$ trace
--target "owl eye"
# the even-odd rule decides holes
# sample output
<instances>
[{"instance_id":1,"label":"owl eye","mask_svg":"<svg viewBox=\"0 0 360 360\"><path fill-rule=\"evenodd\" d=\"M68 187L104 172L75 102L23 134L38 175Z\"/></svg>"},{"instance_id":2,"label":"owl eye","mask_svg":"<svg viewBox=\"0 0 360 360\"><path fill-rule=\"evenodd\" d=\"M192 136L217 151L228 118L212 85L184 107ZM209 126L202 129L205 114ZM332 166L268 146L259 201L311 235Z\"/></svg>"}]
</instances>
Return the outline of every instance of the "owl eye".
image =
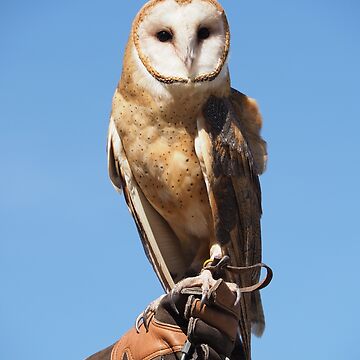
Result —
<instances>
[{"instance_id":1,"label":"owl eye","mask_svg":"<svg viewBox=\"0 0 360 360\"><path fill-rule=\"evenodd\" d=\"M173 36L169 31L164 30L157 32L156 36L160 42L167 42L171 40L172 40Z\"/></svg>"},{"instance_id":2,"label":"owl eye","mask_svg":"<svg viewBox=\"0 0 360 360\"><path fill-rule=\"evenodd\" d=\"M210 30L208 28L204 27L203 27L199 29L197 35L199 40L203 40L207 39L210 35Z\"/></svg>"}]
</instances>

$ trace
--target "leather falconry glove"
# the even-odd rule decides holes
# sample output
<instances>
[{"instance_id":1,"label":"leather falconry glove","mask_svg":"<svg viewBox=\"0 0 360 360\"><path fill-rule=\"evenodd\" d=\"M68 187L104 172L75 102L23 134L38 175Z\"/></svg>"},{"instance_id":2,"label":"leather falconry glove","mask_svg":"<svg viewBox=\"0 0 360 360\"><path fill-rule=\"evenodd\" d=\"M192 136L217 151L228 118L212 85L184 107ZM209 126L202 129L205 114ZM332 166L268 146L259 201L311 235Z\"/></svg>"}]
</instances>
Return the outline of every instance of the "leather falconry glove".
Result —
<instances>
[{"instance_id":1,"label":"leather falconry glove","mask_svg":"<svg viewBox=\"0 0 360 360\"><path fill-rule=\"evenodd\" d=\"M170 293L161 299L157 306L150 305L146 311L142 314L141 323L137 322L136 326L128 332L112 347L92 356L87 360L174 360L178 359L221 360L227 358L240 360L245 358L241 343L238 339L237 331L240 314L240 304L236 302L236 296L223 280L219 279L210 289L205 304L201 303L201 288L185 288L173 297Z\"/></svg>"}]
</instances>

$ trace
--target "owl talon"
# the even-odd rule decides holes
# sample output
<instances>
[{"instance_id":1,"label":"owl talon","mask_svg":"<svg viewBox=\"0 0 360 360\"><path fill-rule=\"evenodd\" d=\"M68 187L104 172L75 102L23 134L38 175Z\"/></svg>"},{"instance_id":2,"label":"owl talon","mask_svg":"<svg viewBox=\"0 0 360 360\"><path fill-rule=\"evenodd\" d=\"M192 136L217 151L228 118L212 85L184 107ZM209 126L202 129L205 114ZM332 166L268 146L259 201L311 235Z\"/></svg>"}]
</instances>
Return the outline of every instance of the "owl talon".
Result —
<instances>
[{"instance_id":1,"label":"owl talon","mask_svg":"<svg viewBox=\"0 0 360 360\"><path fill-rule=\"evenodd\" d=\"M236 291L236 299L234 303L234 306L237 306L239 304L241 297L241 292L240 288L237 288Z\"/></svg>"},{"instance_id":2,"label":"owl talon","mask_svg":"<svg viewBox=\"0 0 360 360\"><path fill-rule=\"evenodd\" d=\"M209 291L212 286L214 285L215 281L212 274L210 270L204 269L206 270L203 270L200 276L200 277L202 281L201 288L202 292L201 303L201 308L207 303Z\"/></svg>"},{"instance_id":3,"label":"owl talon","mask_svg":"<svg viewBox=\"0 0 360 360\"><path fill-rule=\"evenodd\" d=\"M202 311L202 309L207 302L208 294L208 292L203 292L202 295L200 304L200 308Z\"/></svg>"},{"instance_id":4,"label":"owl talon","mask_svg":"<svg viewBox=\"0 0 360 360\"><path fill-rule=\"evenodd\" d=\"M147 333L149 329L149 322L148 320L151 315L155 313L159 305L159 304L165 295L166 294L164 294L154 301L148 305L144 311L140 314L138 316L135 321L135 328L138 334L140 332L140 328L142 324L146 330Z\"/></svg>"},{"instance_id":5,"label":"owl talon","mask_svg":"<svg viewBox=\"0 0 360 360\"><path fill-rule=\"evenodd\" d=\"M208 269L203 269L199 276L184 279L178 283L175 287L171 292L171 297L172 308L178 315L179 313L176 308L174 300L176 295L181 293L182 290L186 288L201 288L201 307L207 302L209 290L216 283L212 275L211 271L207 270Z\"/></svg>"},{"instance_id":6,"label":"owl talon","mask_svg":"<svg viewBox=\"0 0 360 360\"><path fill-rule=\"evenodd\" d=\"M234 302L234 306L237 306L239 303L241 299L242 294L241 289L238 285L234 283L226 282L226 284L232 292L233 293L236 295L236 298Z\"/></svg>"},{"instance_id":7,"label":"owl talon","mask_svg":"<svg viewBox=\"0 0 360 360\"><path fill-rule=\"evenodd\" d=\"M181 315L180 314L176 306L176 299L179 295L179 291L178 293L175 289L171 290L170 297L170 307L173 312L177 315Z\"/></svg>"},{"instance_id":8,"label":"owl talon","mask_svg":"<svg viewBox=\"0 0 360 360\"><path fill-rule=\"evenodd\" d=\"M137 316L135 323L135 328L137 333L140 333L140 327L143 325L147 333L149 329L147 318L148 320L147 310L146 310Z\"/></svg>"},{"instance_id":9,"label":"owl talon","mask_svg":"<svg viewBox=\"0 0 360 360\"><path fill-rule=\"evenodd\" d=\"M140 328L141 326L144 322L143 316L144 312L140 313L136 319L135 324L135 328L137 333L140 333Z\"/></svg>"}]
</instances>

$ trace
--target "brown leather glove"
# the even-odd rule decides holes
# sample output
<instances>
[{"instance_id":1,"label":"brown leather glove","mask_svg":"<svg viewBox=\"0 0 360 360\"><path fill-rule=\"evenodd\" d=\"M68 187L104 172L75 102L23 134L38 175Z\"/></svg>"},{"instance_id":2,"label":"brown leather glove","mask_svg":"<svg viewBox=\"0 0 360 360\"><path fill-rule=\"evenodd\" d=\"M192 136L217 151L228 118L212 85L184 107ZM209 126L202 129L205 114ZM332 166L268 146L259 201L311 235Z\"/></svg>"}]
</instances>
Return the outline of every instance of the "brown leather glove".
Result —
<instances>
[{"instance_id":1,"label":"brown leather glove","mask_svg":"<svg viewBox=\"0 0 360 360\"><path fill-rule=\"evenodd\" d=\"M237 330L240 311L240 304L234 305L236 296L228 287L224 281L218 280L210 290L207 299L206 304L202 306L200 301L201 293L200 289L194 288L183 289L180 294L173 298L169 295L164 296L155 310L145 311L144 321L138 329L133 328L127 333L112 347L111 352L101 353L92 356L87 360L154 360L171 360L180 359L188 347L190 350L185 358L190 359L218 360L227 358L240 360L244 358L241 345L237 337Z\"/></svg>"}]
</instances>

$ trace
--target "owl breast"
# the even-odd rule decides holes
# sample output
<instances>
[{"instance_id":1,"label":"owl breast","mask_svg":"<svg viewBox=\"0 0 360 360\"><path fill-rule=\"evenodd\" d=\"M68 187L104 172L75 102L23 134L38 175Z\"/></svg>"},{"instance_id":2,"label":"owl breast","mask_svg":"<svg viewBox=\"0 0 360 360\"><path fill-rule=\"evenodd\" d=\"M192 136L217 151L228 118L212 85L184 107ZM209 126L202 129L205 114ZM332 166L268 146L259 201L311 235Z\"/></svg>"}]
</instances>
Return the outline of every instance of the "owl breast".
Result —
<instances>
[{"instance_id":1,"label":"owl breast","mask_svg":"<svg viewBox=\"0 0 360 360\"><path fill-rule=\"evenodd\" d=\"M119 107L122 113L114 114L121 139L135 179L152 206L164 217L182 242L207 239L209 239L209 231L212 227L211 213L205 184L198 159L195 153L196 121L201 104L189 106L188 102L183 104L175 104L171 107L153 106L139 106L120 98L118 99L124 104Z\"/></svg>"}]
</instances>

